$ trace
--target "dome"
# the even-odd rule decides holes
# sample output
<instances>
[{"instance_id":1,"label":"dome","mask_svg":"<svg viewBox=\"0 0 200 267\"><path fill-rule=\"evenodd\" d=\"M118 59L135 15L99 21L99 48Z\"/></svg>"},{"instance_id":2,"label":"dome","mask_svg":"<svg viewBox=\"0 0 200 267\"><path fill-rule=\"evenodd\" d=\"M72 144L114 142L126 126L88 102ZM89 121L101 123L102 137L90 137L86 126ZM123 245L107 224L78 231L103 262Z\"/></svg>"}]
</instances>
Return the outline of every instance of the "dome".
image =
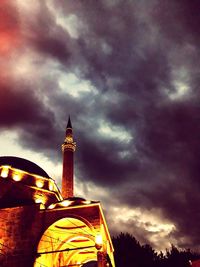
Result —
<instances>
[{"instance_id":1,"label":"dome","mask_svg":"<svg viewBox=\"0 0 200 267\"><path fill-rule=\"evenodd\" d=\"M0 166L5 165L11 166L11 167L22 170L29 173L45 177L49 178L49 175L40 167L36 164L28 160L22 158L11 156L1 156L0 159Z\"/></svg>"}]
</instances>

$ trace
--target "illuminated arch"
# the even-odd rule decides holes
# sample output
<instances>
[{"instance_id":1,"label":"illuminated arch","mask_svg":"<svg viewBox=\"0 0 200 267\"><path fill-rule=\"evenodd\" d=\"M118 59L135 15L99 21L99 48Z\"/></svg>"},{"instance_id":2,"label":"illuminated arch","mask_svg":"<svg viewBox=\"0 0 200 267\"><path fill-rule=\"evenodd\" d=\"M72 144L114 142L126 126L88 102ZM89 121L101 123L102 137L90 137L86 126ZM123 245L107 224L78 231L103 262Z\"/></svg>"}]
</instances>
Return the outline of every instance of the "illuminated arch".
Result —
<instances>
[{"instance_id":1,"label":"illuminated arch","mask_svg":"<svg viewBox=\"0 0 200 267\"><path fill-rule=\"evenodd\" d=\"M96 233L94 228L92 227L90 223L83 219L73 217L69 216L58 220L49 226L43 234L39 242L37 250L37 257L34 264L34 267L57 267L69 265L76 266L81 266L85 263L93 261L97 261L97 251L95 247L95 237Z\"/></svg>"}]
</instances>

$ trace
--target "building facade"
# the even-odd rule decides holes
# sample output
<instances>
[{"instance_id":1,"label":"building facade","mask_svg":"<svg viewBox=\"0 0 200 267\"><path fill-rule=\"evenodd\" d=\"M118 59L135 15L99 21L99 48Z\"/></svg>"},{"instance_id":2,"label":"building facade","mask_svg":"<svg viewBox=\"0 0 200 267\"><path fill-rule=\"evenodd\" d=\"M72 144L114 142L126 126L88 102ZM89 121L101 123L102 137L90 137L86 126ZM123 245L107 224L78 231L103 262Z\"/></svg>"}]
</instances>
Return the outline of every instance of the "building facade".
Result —
<instances>
[{"instance_id":1,"label":"building facade","mask_svg":"<svg viewBox=\"0 0 200 267\"><path fill-rule=\"evenodd\" d=\"M27 160L15 157L0 157L0 266L12 267L16 266L21 267L62 267L66 266L101 267L114 267L113 246L102 209L100 202L88 200L74 196L73 160L76 144L73 139L73 133L70 118L66 130L66 136L62 146L63 160L62 193L59 190L55 182L45 171L35 164Z\"/></svg>"}]
</instances>

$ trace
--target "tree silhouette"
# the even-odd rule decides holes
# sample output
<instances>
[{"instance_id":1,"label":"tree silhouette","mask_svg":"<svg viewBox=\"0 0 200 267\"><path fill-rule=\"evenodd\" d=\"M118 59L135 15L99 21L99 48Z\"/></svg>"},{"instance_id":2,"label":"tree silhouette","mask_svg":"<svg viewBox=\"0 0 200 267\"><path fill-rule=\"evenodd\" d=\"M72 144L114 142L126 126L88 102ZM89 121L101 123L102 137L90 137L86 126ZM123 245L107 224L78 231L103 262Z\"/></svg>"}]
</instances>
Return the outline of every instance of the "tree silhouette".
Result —
<instances>
[{"instance_id":1,"label":"tree silhouette","mask_svg":"<svg viewBox=\"0 0 200 267\"><path fill-rule=\"evenodd\" d=\"M138 256L140 253L140 245L138 241L131 235L127 233L121 233L120 235L115 238L113 238L113 244L115 248L115 252L114 257L115 255L115 260L117 267L129 266L131 264L129 263L134 263L135 267L137 265L139 261Z\"/></svg>"},{"instance_id":2,"label":"tree silhouette","mask_svg":"<svg viewBox=\"0 0 200 267\"><path fill-rule=\"evenodd\" d=\"M190 267L189 260L200 259L200 254L196 252L192 252L190 249L180 250L173 245L165 253L161 252L157 253L149 244L141 245L135 238L135 237L128 233L122 233L117 236L112 238L115 250L114 255L115 259L116 267Z\"/></svg>"}]
</instances>

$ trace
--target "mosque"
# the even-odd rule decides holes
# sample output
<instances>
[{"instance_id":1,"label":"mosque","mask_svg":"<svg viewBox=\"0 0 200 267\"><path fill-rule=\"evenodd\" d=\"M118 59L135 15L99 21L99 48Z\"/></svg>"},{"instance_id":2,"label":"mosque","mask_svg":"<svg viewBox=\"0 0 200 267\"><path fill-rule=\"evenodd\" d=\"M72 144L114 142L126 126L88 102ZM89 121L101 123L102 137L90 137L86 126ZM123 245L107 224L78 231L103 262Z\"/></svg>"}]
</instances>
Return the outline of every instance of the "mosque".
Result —
<instances>
[{"instance_id":1,"label":"mosque","mask_svg":"<svg viewBox=\"0 0 200 267\"><path fill-rule=\"evenodd\" d=\"M74 154L76 147L73 136L73 129L69 118L67 126L65 139L62 145L63 160L62 191L61 193L55 182L44 170L34 163L22 158L6 156L0 158L0 266L12 267L16 266L21 267L64 267L71 266L94 267L115 267L112 242L100 202L88 200L74 196L74 178L73 174L74 166Z\"/></svg>"}]
</instances>

